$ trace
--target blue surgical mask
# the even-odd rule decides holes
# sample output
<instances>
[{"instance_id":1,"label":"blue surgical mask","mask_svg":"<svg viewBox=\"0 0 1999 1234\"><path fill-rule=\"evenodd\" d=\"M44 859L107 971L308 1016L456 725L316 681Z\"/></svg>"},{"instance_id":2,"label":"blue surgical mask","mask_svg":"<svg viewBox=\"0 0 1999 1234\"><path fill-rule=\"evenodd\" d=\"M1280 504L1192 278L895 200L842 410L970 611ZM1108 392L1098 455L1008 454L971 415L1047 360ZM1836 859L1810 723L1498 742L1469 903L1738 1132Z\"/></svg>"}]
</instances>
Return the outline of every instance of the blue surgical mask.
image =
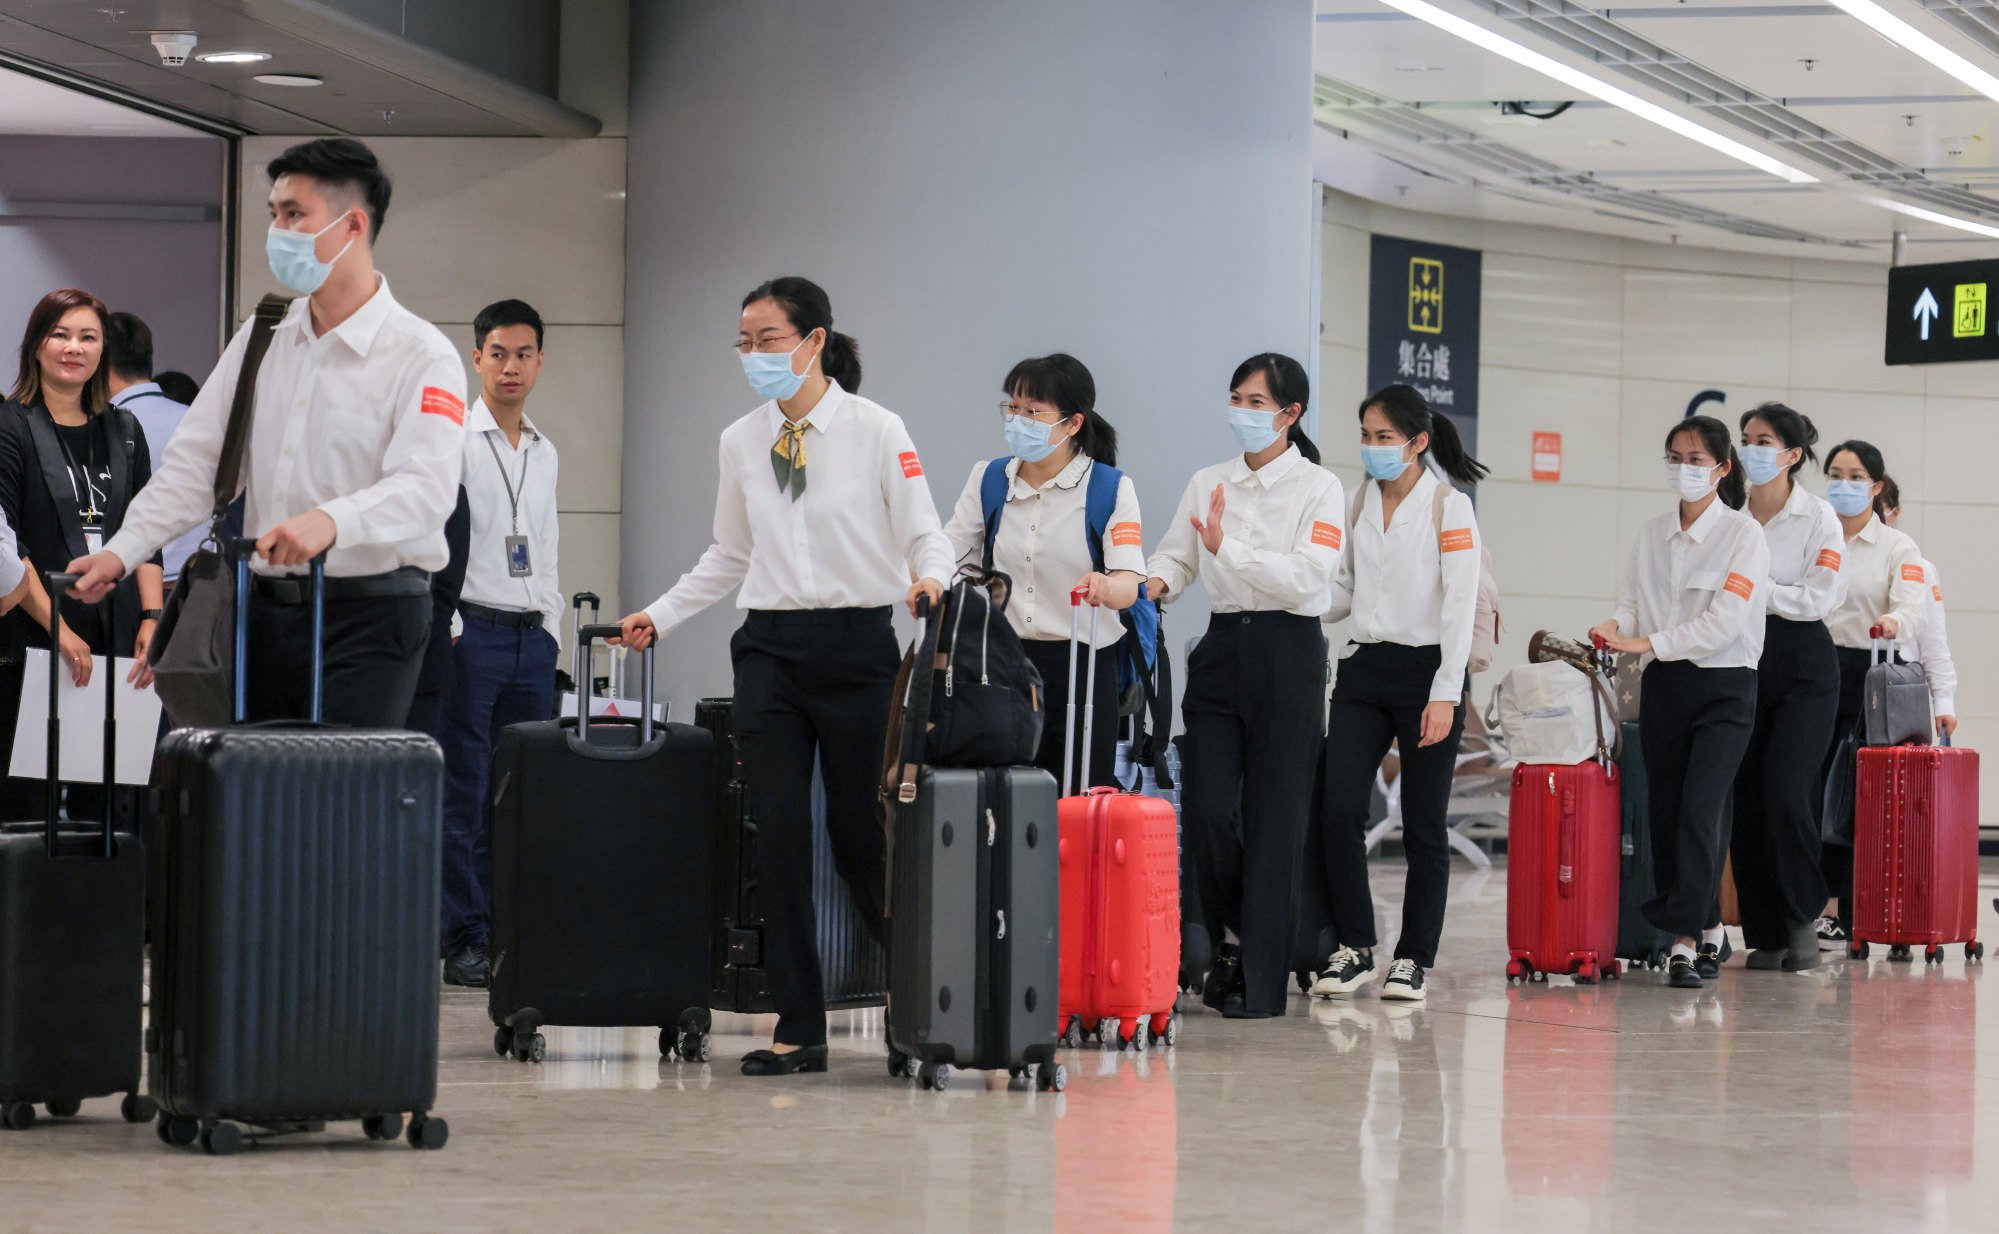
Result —
<instances>
[{"instance_id":1,"label":"blue surgical mask","mask_svg":"<svg viewBox=\"0 0 1999 1234\"><path fill-rule=\"evenodd\" d=\"M1387 446L1362 446L1360 450L1364 469L1368 476L1380 482L1391 482L1399 478L1410 464L1402 457L1403 445Z\"/></svg>"},{"instance_id":2,"label":"blue surgical mask","mask_svg":"<svg viewBox=\"0 0 1999 1234\"><path fill-rule=\"evenodd\" d=\"M790 398L802 387L806 374L793 374L791 364L797 348L805 344L802 339L791 351L782 354L753 351L740 356L746 378L758 394L765 398L781 400Z\"/></svg>"},{"instance_id":3,"label":"blue surgical mask","mask_svg":"<svg viewBox=\"0 0 1999 1234\"><path fill-rule=\"evenodd\" d=\"M1751 486L1760 486L1773 480L1785 470L1781 460L1785 448L1765 445L1746 445L1739 447L1738 453L1743 466L1745 478Z\"/></svg>"},{"instance_id":4,"label":"blue surgical mask","mask_svg":"<svg viewBox=\"0 0 1999 1234\"><path fill-rule=\"evenodd\" d=\"M1863 480L1830 480L1827 487L1827 499L1838 514L1849 517L1857 516L1868 510L1872 502L1872 482Z\"/></svg>"},{"instance_id":5,"label":"blue surgical mask","mask_svg":"<svg viewBox=\"0 0 1999 1234\"><path fill-rule=\"evenodd\" d=\"M1267 449L1277 441L1279 435L1274 423L1276 413L1231 405L1228 409L1228 422L1230 430L1244 451L1253 454Z\"/></svg>"},{"instance_id":6,"label":"blue surgical mask","mask_svg":"<svg viewBox=\"0 0 1999 1234\"><path fill-rule=\"evenodd\" d=\"M1008 415L1004 423L1004 435L1010 450L1021 461L1030 463L1042 461L1053 452L1057 444L1051 440L1053 425L1017 415Z\"/></svg>"},{"instance_id":7,"label":"blue surgical mask","mask_svg":"<svg viewBox=\"0 0 1999 1234\"><path fill-rule=\"evenodd\" d=\"M311 295L323 285L335 265L353 244L351 240L330 261L322 262L316 258L316 239L346 220L344 215L315 234L283 229L274 224L267 233L267 259L274 277L284 286L302 295Z\"/></svg>"}]
</instances>

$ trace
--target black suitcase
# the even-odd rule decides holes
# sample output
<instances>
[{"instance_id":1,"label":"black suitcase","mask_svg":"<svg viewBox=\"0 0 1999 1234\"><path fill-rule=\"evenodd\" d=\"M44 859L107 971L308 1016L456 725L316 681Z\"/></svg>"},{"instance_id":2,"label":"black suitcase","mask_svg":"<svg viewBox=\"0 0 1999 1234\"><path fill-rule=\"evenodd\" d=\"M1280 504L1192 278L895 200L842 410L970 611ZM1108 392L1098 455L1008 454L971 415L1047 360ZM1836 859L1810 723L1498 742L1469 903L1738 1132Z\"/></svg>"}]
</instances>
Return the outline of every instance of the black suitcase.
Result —
<instances>
[{"instance_id":1,"label":"black suitcase","mask_svg":"<svg viewBox=\"0 0 1999 1234\"><path fill-rule=\"evenodd\" d=\"M643 656L643 699L639 717L592 719L580 705L579 717L509 726L502 734L494 757L489 1012L496 1027L494 1051L526 1062L546 1056L542 1025L660 1026L660 1053L694 1061L707 1058L711 857L708 817L712 790L713 745L710 733L694 725L652 724L653 649ZM577 628L577 680L586 679L591 642L618 634L619 626L588 624Z\"/></svg>"},{"instance_id":2,"label":"black suitcase","mask_svg":"<svg viewBox=\"0 0 1999 1234\"><path fill-rule=\"evenodd\" d=\"M442 1148L449 1133L445 1121L428 1114L436 1094L439 978L437 961L443 762L437 743L419 733L322 728L316 724L173 730L161 743L154 770L161 836L154 858L152 1021L146 1036L152 1094L163 1109L158 1131L165 1142L226 1154L241 1149L244 1122L256 1136L323 1129L329 1121L361 1120L370 1139L393 1139L406 1130L412 1148ZM236 716L243 712L248 596L248 542L237 542ZM311 656L312 715L318 719L322 651L316 642ZM313 563L311 592L316 614L321 604L322 565Z\"/></svg>"},{"instance_id":3,"label":"black suitcase","mask_svg":"<svg viewBox=\"0 0 1999 1234\"><path fill-rule=\"evenodd\" d=\"M911 672L899 767L893 763L883 779L891 821L890 884L890 981L887 1019L890 1075L915 1075L925 1088L944 1089L953 1067L1007 1071L1017 1079L1032 1078L1043 1091L1061 1091L1067 1070L1056 1061L1057 1003L1059 992L1059 837L1056 781L1044 770L1027 767L956 769L923 767L921 757L934 673ZM914 664L934 664L939 621L930 618Z\"/></svg>"},{"instance_id":4,"label":"black suitcase","mask_svg":"<svg viewBox=\"0 0 1999 1234\"><path fill-rule=\"evenodd\" d=\"M762 955L764 917L755 849L756 825L746 803L741 762L732 729L732 700L712 697L697 704L696 723L715 738L714 807L710 812L714 865L708 1006L745 1015L774 1012ZM812 793L816 935L827 1008L837 1010L884 1005L888 996L887 954L853 906L851 894L837 870L826 830L823 785L815 771Z\"/></svg>"},{"instance_id":5,"label":"black suitcase","mask_svg":"<svg viewBox=\"0 0 1999 1234\"><path fill-rule=\"evenodd\" d=\"M145 850L134 835L114 832L109 808L99 824L60 823L58 677L62 660L51 652L47 738L48 813L44 822L11 824L0 830L0 1126L16 1131L33 1125L38 1102L54 1117L74 1116L85 1099L123 1093L122 1114L128 1123L152 1120L153 1102L141 1093ZM113 757L115 726L114 673L108 662L95 665L106 686L104 789L107 806L119 800ZM48 595L57 596L75 581L70 575L46 578Z\"/></svg>"},{"instance_id":6,"label":"black suitcase","mask_svg":"<svg viewBox=\"0 0 1999 1234\"><path fill-rule=\"evenodd\" d=\"M1656 927L1643 915L1642 906L1657 893L1650 837L1647 781L1638 721L1626 721L1622 724L1621 751L1616 761L1621 788L1621 858L1617 956L1640 968L1664 969L1674 937Z\"/></svg>"}]
</instances>

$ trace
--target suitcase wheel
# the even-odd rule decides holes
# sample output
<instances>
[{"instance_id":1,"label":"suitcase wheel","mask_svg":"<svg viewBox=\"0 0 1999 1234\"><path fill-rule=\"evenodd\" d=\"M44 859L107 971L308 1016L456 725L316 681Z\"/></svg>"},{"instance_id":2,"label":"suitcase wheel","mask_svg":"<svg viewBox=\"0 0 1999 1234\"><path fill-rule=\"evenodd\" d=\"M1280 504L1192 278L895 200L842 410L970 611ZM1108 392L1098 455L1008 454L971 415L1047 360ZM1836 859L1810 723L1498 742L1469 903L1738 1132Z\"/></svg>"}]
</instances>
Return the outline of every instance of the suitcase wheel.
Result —
<instances>
[{"instance_id":1,"label":"suitcase wheel","mask_svg":"<svg viewBox=\"0 0 1999 1234\"><path fill-rule=\"evenodd\" d=\"M1941 965L1943 957L1943 948L1939 945L1932 945L1926 946L1924 957L1926 966L1931 965Z\"/></svg>"},{"instance_id":2,"label":"suitcase wheel","mask_svg":"<svg viewBox=\"0 0 1999 1234\"><path fill-rule=\"evenodd\" d=\"M712 1056L709 1035L703 1030L680 1033L677 1045L678 1058L687 1062L704 1062Z\"/></svg>"},{"instance_id":3,"label":"suitcase wheel","mask_svg":"<svg viewBox=\"0 0 1999 1234\"><path fill-rule=\"evenodd\" d=\"M33 1105L24 1101L12 1101L0 1107L0 1125L9 1130L25 1130L32 1126L36 1120L36 1112Z\"/></svg>"},{"instance_id":4,"label":"suitcase wheel","mask_svg":"<svg viewBox=\"0 0 1999 1234\"><path fill-rule=\"evenodd\" d=\"M393 1141L402 1135L404 1128L404 1118L399 1112L372 1116L363 1120L363 1132L370 1140L385 1141Z\"/></svg>"},{"instance_id":5,"label":"suitcase wheel","mask_svg":"<svg viewBox=\"0 0 1999 1234\"><path fill-rule=\"evenodd\" d=\"M126 1095L121 1104L121 1117L128 1123L136 1124L154 1121L158 1113L156 1103L150 1098L140 1094L135 1093Z\"/></svg>"},{"instance_id":6,"label":"suitcase wheel","mask_svg":"<svg viewBox=\"0 0 1999 1234\"><path fill-rule=\"evenodd\" d=\"M1517 957L1507 963L1505 971L1506 978L1509 985L1526 980L1529 975L1529 971L1525 962Z\"/></svg>"},{"instance_id":7,"label":"suitcase wheel","mask_svg":"<svg viewBox=\"0 0 1999 1234\"><path fill-rule=\"evenodd\" d=\"M1848 953L1850 958L1864 960L1868 958L1870 953L1870 945L1864 941L1854 941L1849 943Z\"/></svg>"},{"instance_id":8,"label":"suitcase wheel","mask_svg":"<svg viewBox=\"0 0 1999 1234\"><path fill-rule=\"evenodd\" d=\"M888 1074L893 1078L903 1078L911 1074L911 1061L910 1057L891 1047L888 1052L887 1061Z\"/></svg>"},{"instance_id":9,"label":"suitcase wheel","mask_svg":"<svg viewBox=\"0 0 1999 1234\"><path fill-rule=\"evenodd\" d=\"M546 1056L546 1042L544 1037L539 1031L523 1035L515 1034L512 1044L515 1061L538 1063L544 1061Z\"/></svg>"},{"instance_id":10,"label":"suitcase wheel","mask_svg":"<svg viewBox=\"0 0 1999 1234\"><path fill-rule=\"evenodd\" d=\"M200 1124L192 1118L161 1114L156 1121L156 1131L160 1140L170 1146L186 1148L195 1144L200 1135Z\"/></svg>"},{"instance_id":11,"label":"suitcase wheel","mask_svg":"<svg viewBox=\"0 0 1999 1234\"><path fill-rule=\"evenodd\" d=\"M1164 1028L1154 1029L1148 1024L1147 1028L1153 1045L1170 1048L1177 1045L1180 1028L1180 1014L1176 1011L1166 1015Z\"/></svg>"},{"instance_id":12,"label":"suitcase wheel","mask_svg":"<svg viewBox=\"0 0 1999 1234\"><path fill-rule=\"evenodd\" d=\"M1061 1092L1066 1088L1067 1072L1065 1064L1050 1061L1038 1065L1037 1086L1041 1092Z\"/></svg>"},{"instance_id":13,"label":"suitcase wheel","mask_svg":"<svg viewBox=\"0 0 1999 1234\"><path fill-rule=\"evenodd\" d=\"M201 1145L207 1153L217 1156L228 1156L241 1152L244 1146L244 1138L240 1129L231 1122L215 1122L207 1125L201 1130Z\"/></svg>"},{"instance_id":14,"label":"suitcase wheel","mask_svg":"<svg viewBox=\"0 0 1999 1234\"><path fill-rule=\"evenodd\" d=\"M50 1100L46 1104L47 1113L54 1118L68 1118L76 1116L81 1110L81 1101L77 1099Z\"/></svg>"},{"instance_id":15,"label":"suitcase wheel","mask_svg":"<svg viewBox=\"0 0 1999 1234\"><path fill-rule=\"evenodd\" d=\"M514 1037L513 1029L506 1025L501 1025L496 1028L494 1036L494 1047L496 1055L503 1058L508 1057L511 1053Z\"/></svg>"},{"instance_id":16,"label":"suitcase wheel","mask_svg":"<svg viewBox=\"0 0 1999 1234\"><path fill-rule=\"evenodd\" d=\"M1586 959L1579 966L1573 976L1577 984L1586 985L1595 985L1599 979L1599 971L1595 961Z\"/></svg>"},{"instance_id":17,"label":"suitcase wheel","mask_svg":"<svg viewBox=\"0 0 1999 1234\"><path fill-rule=\"evenodd\" d=\"M1892 962L1901 963L1912 963L1913 957L1911 948L1905 945L1891 945L1887 958Z\"/></svg>"},{"instance_id":18,"label":"suitcase wheel","mask_svg":"<svg viewBox=\"0 0 1999 1234\"><path fill-rule=\"evenodd\" d=\"M1124 1045L1120 1035L1120 1020L1115 1017L1107 1017L1099 1022L1097 1032L1099 1046L1102 1051L1112 1051L1121 1049Z\"/></svg>"},{"instance_id":19,"label":"suitcase wheel","mask_svg":"<svg viewBox=\"0 0 1999 1234\"><path fill-rule=\"evenodd\" d=\"M919 1072L919 1080L921 1087L927 1090L942 1091L947 1087L951 1073L949 1065L941 1063L923 1065Z\"/></svg>"},{"instance_id":20,"label":"suitcase wheel","mask_svg":"<svg viewBox=\"0 0 1999 1234\"><path fill-rule=\"evenodd\" d=\"M1071 1049L1079 1048L1083 1044L1084 1036L1080 1018L1071 1016L1064 1028L1060 1040L1060 1044Z\"/></svg>"},{"instance_id":21,"label":"suitcase wheel","mask_svg":"<svg viewBox=\"0 0 1999 1234\"><path fill-rule=\"evenodd\" d=\"M1981 963L1984 955L1984 949L1982 943L1974 941L1966 944L1965 952L1968 963Z\"/></svg>"},{"instance_id":22,"label":"suitcase wheel","mask_svg":"<svg viewBox=\"0 0 1999 1234\"><path fill-rule=\"evenodd\" d=\"M412 1115L406 1134L406 1140L413 1149L434 1151L444 1148L448 1140L449 1132L448 1123L443 1119L422 1113Z\"/></svg>"}]
</instances>

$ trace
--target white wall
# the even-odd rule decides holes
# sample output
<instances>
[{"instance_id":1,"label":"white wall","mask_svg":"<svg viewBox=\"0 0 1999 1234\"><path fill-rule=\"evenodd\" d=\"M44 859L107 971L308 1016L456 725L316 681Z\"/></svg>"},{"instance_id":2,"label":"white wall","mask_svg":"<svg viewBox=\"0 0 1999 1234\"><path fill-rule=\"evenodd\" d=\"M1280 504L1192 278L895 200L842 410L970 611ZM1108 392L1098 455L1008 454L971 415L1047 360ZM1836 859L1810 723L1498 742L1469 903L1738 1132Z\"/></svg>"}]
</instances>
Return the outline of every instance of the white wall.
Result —
<instances>
[{"instance_id":1,"label":"white wall","mask_svg":"<svg viewBox=\"0 0 1999 1234\"><path fill-rule=\"evenodd\" d=\"M1250 353L1308 346L1312 221L1309 155L1311 5L1305 1L1016 0L999 5L890 0L838 8L792 0L753 4L689 0L633 6L626 452L625 603L646 603L693 563L708 542L715 496L715 442L723 427L757 404L731 351L741 295L769 276L803 273L829 289L838 327L861 341L866 393L907 419L941 507L954 502L974 461L1004 452L996 408L1005 371L1021 357L1068 349L1092 368L1156 542L1190 473L1232 451L1222 415L1229 372ZM730 689L727 637L741 621L729 600L697 618L665 644L662 675L679 716L694 697ZM1205 626L1204 599L1191 595L1173 614L1174 641Z\"/></svg>"},{"instance_id":2,"label":"white wall","mask_svg":"<svg viewBox=\"0 0 1999 1234\"><path fill-rule=\"evenodd\" d=\"M1369 235L1382 232L1484 250L1479 454L1494 474L1479 490L1479 510L1503 595L1504 641L1494 669L1473 685L1480 701L1505 669L1524 660L1525 640L1538 628L1578 635L1607 615L1637 525L1669 503L1659 472L1664 436L1696 392L1725 390L1727 405L1703 409L1731 424L1758 401L1782 400L1813 418L1825 446L1856 436L1879 445L1905 496L1901 526L1918 540L1944 577L1952 646L1960 671L1961 741L1974 747L1999 740L1999 577L1988 567L1999 526L1999 492L1988 461L1999 456L1999 363L1887 368L1882 362L1886 270L1873 264L1758 257L1396 210L1326 190L1324 211L1321 364L1328 458L1350 482L1359 475L1353 408L1365 394ZM1534 483L1530 477L1530 440L1536 430L1562 433L1564 456L1560 483ZM1807 486L1823 493L1823 476L1808 468Z\"/></svg>"}]
</instances>

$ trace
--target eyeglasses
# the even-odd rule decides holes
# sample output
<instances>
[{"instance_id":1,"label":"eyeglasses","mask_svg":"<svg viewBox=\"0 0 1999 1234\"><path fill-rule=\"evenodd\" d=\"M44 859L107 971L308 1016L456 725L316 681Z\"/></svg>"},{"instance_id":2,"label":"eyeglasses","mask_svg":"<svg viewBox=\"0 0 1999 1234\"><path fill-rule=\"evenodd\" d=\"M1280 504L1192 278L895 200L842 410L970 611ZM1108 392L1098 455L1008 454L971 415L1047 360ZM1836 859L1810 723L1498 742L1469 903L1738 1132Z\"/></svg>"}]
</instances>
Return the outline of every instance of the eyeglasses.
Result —
<instances>
[{"instance_id":1,"label":"eyeglasses","mask_svg":"<svg viewBox=\"0 0 1999 1234\"><path fill-rule=\"evenodd\" d=\"M1668 453L1663 460L1667 465L1676 465L1681 464L1698 467L1710 468L1719 465L1718 461L1700 453L1693 453L1682 456L1676 456Z\"/></svg>"},{"instance_id":2,"label":"eyeglasses","mask_svg":"<svg viewBox=\"0 0 1999 1234\"><path fill-rule=\"evenodd\" d=\"M792 333L768 336L754 340L740 339L732 347L740 355L747 355L753 352L762 352L778 350L772 346L788 339L794 339L800 337L796 332Z\"/></svg>"},{"instance_id":3,"label":"eyeglasses","mask_svg":"<svg viewBox=\"0 0 1999 1234\"><path fill-rule=\"evenodd\" d=\"M1008 419L1018 417L1040 421L1041 417L1048 416L1058 420L1063 419L1063 413L1052 410L1039 410L1017 404L1009 400L1003 400L997 405L1003 422Z\"/></svg>"}]
</instances>

